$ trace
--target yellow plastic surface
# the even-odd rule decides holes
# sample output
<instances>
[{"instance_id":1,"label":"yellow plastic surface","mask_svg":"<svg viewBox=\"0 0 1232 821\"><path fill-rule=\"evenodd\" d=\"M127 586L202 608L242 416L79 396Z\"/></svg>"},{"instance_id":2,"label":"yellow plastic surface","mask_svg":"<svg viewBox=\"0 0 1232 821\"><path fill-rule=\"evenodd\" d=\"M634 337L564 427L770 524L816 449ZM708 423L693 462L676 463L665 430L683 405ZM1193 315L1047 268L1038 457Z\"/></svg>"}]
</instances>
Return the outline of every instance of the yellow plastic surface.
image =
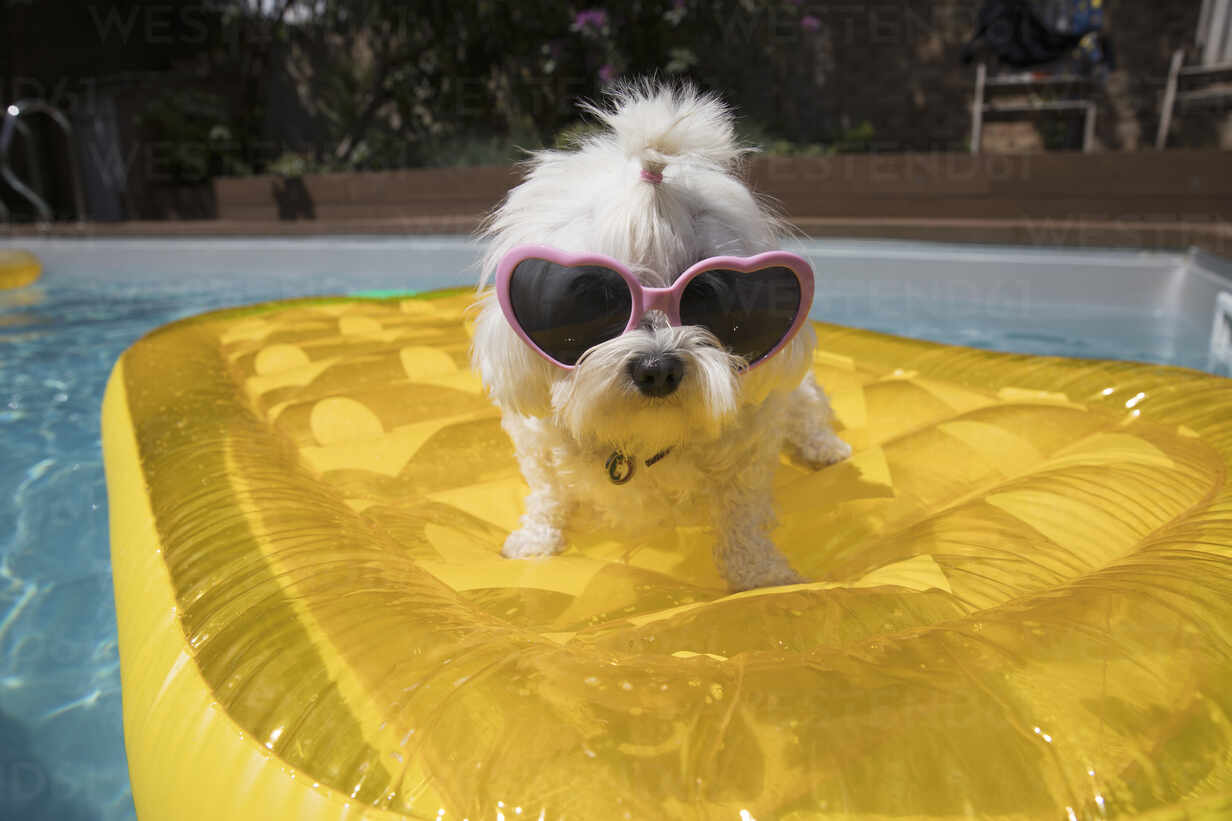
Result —
<instances>
[{"instance_id":1,"label":"yellow plastic surface","mask_svg":"<svg viewBox=\"0 0 1232 821\"><path fill-rule=\"evenodd\" d=\"M727 595L713 568L706 532L679 530L652 544L624 544L610 533L582 533L563 556L539 562L504 561L497 551L518 517L524 487L494 409L467 368L466 291L398 301L335 300L277 304L198 317L160 329L127 351L115 369L104 404L104 427L128 756L141 821L312 819L905 819L1232 818L1232 381L1175 368L1000 355L821 325L816 371L856 452L851 460L816 473L784 462L778 485L779 545L814 584Z\"/></svg>"},{"instance_id":2,"label":"yellow plastic surface","mask_svg":"<svg viewBox=\"0 0 1232 821\"><path fill-rule=\"evenodd\" d=\"M0 249L0 290L16 288L30 284L37 280L42 273L41 262L32 254L23 250Z\"/></svg>"}]
</instances>

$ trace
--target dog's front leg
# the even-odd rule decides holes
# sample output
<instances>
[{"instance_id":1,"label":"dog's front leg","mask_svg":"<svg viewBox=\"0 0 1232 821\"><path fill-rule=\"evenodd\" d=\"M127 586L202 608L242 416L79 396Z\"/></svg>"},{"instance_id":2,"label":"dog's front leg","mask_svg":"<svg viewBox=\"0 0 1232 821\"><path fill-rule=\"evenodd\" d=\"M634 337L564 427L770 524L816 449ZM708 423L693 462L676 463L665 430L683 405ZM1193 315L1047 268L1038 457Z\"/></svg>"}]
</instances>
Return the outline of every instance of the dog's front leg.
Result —
<instances>
[{"instance_id":1,"label":"dog's front leg","mask_svg":"<svg viewBox=\"0 0 1232 821\"><path fill-rule=\"evenodd\" d=\"M548 489L534 487L525 499L525 511L521 517L519 528L509 534L504 543L501 553L506 558L523 559L549 557L558 553L564 548L564 532L567 516L567 507Z\"/></svg>"},{"instance_id":2,"label":"dog's front leg","mask_svg":"<svg viewBox=\"0 0 1232 821\"><path fill-rule=\"evenodd\" d=\"M837 436L832 427L834 415L827 397L810 372L790 396L786 424L785 446L792 457L815 469L844 460L851 455L852 447Z\"/></svg>"},{"instance_id":3,"label":"dog's front leg","mask_svg":"<svg viewBox=\"0 0 1232 821\"><path fill-rule=\"evenodd\" d=\"M717 566L733 591L806 582L772 543L769 534L774 522L769 475L767 471L756 471L758 481L754 483L739 477L727 484L718 494L718 507L715 518L717 529L714 553Z\"/></svg>"},{"instance_id":4,"label":"dog's front leg","mask_svg":"<svg viewBox=\"0 0 1232 821\"><path fill-rule=\"evenodd\" d=\"M547 557L559 553L564 547L564 530L572 506L567 493L559 480L551 459L551 450L541 438L533 435L525 426L507 424L506 429L513 436L519 467L530 489L525 499L525 509L520 520L520 527L509 534L504 543L501 553L505 558L524 559Z\"/></svg>"}]
</instances>

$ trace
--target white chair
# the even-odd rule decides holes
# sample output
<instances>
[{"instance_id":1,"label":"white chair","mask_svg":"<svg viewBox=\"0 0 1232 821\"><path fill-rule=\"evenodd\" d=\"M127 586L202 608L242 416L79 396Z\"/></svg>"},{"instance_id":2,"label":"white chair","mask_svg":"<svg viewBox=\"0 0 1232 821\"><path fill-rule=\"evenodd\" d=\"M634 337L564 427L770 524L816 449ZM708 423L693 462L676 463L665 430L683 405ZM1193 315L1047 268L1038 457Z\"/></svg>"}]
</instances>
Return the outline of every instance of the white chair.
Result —
<instances>
[{"instance_id":1,"label":"white chair","mask_svg":"<svg viewBox=\"0 0 1232 821\"><path fill-rule=\"evenodd\" d=\"M1173 53L1156 140L1156 149L1165 149L1176 106L1187 103L1202 104L1232 98L1232 0L1203 0L1195 42L1201 61L1199 65L1185 66L1186 49L1180 49ZM1191 78L1215 80L1213 84L1188 90L1181 90L1182 82ZM1228 76L1219 81L1221 73Z\"/></svg>"},{"instance_id":2,"label":"white chair","mask_svg":"<svg viewBox=\"0 0 1232 821\"><path fill-rule=\"evenodd\" d=\"M1024 94L1038 88L1076 86L1091 91L1093 86L1091 78L1080 75L1025 71L988 76L986 64L981 62L977 67L975 91L973 105L973 124L971 140L971 154L980 153L985 115L989 113L1020 113L1081 111L1084 117L1083 152L1091 152L1094 146L1096 115L1096 103L1085 97L1074 97L1044 100L1029 99L1025 101L1005 102L988 101L989 89L1015 89Z\"/></svg>"}]
</instances>

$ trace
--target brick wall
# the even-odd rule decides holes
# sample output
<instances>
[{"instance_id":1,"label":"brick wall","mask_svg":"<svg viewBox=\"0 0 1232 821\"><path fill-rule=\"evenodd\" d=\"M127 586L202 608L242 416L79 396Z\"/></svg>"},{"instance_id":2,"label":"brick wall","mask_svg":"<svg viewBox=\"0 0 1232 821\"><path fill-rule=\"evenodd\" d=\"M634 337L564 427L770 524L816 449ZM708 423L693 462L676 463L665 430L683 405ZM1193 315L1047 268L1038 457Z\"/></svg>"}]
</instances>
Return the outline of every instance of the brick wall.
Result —
<instances>
[{"instance_id":1,"label":"brick wall","mask_svg":"<svg viewBox=\"0 0 1232 821\"><path fill-rule=\"evenodd\" d=\"M839 155L828 157L756 157L745 170L753 189L772 199L790 219L935 220L1005 220L1038 223L1061 221L1070 224L1101 222L1227 224L1232 218L1232 152L1175 150L1164 152L1084 154L1058 151L1040 155L1006 155L950 153ZM324 223L417 219L476 220L498 203L521 173L510 166L311 175L289 179L272 176L215 179L214 184L220 219L234 221L300 221Z\"/></svg>"}]
</instances>

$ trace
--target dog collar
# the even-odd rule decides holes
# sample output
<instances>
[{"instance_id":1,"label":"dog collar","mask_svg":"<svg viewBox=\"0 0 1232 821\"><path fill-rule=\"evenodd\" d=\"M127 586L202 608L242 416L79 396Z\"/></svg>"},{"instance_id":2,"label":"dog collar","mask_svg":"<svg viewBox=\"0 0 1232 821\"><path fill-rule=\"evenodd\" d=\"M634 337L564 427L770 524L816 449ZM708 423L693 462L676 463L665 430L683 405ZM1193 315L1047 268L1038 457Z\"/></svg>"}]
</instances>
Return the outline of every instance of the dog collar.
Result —
<instances>
[{"instance_id":1,"label":"dog collar","mask_svg":"<svg viewBox=\"0 0 1232 821\"><path fill-rule=\"evenodd\" d=\"M635 471L637 461L618 450L614 450L604 463L610 480L613 484L622 485L630 481ZM671 452L672 448L669 447L646 459L644 463L646 467L651 467Z\"/></svg>"}]
</instances>

